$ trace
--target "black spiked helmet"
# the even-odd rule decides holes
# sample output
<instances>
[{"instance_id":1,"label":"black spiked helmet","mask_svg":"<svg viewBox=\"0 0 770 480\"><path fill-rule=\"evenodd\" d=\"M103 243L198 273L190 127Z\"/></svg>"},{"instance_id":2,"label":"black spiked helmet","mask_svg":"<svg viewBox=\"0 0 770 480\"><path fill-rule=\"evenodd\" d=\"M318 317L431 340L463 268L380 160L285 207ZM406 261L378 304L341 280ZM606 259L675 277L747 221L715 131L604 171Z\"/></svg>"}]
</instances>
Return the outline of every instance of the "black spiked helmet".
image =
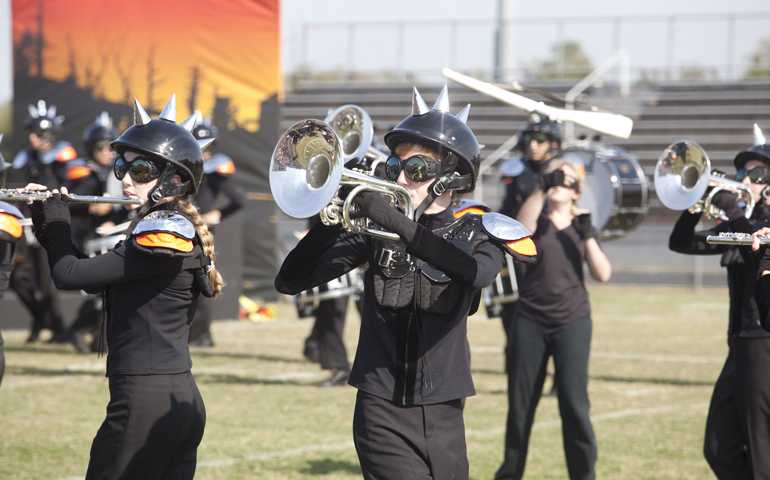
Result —
<instances>
[{"instance_id":1,"label":"black spiked helmet","mask_svg":"<svg viewBox=\"0 0 770 480\"><path fill-rule=\"evenodd\" d=\"M754 129L755 145L740 153L734 158L734 165L737 171L738 170L742 169L749 160L758 160L770 166L770 142L766 142L765 138L761 130L757 124L755 124Z\"/></svg>"},{"instance_id":2,"label":"black spiked helmet","mask_svg":"<svg viewBox=\"0 0 770 480\"><path fill-rule=\"evenodd\" d=\"M89 155L97 141L113 141L118 137L117 130L113 127L113 123L112 119L106 111L104 111L96 117L95 121L84 130L82 140L84 145L89 153Z\"/></svg>"},{"instance_id":3,"label":"black spiked helmet","mask_svg":"<svg viewBox=\"0 0 770 480\"><path fill-rule=\"evenodd\" d=\"M180 196L197 193L203 174L203 151L214 139L198 140L191 134L201 115L198 110L180 124L176 124L176 104L174 94L157 119L151 119L136 98L134 108L134 124L119 137L111 143L112 148L122 155L128 150L141 153L165 165L158 180L158 184L150 194L150 199L155 202L167 196ZM174 174L179 174L182 178L182 183L178 184L173 183Z\"/></svg>"},{"instance_id":4,"label":"black spiked helmet","mask_svg":"<svg viewBox=\"0 0 770 480\"><path fill-rule=\"evenodd\" d=\"M218 135L218 128L212 124L212 120L210 116L206 116L201 123L196 124L196 126L192 132L196 139L201 140L209 139L210 138L215 139Z\"/></svg>"},{"instance_id":5,"label":"black spiked helmet","mask_svg":"<svg viewBox=\"0 0 770 480\"><path fill-rule=\"evenodd\" d=\"M39 100L37 106L33 105L28 105L29 116L24 120L24 127L31 132L33 132L47 140L52 141L58 138L61 128L63 122L65 117L61 115L56 115L57 109L55 105L47 106L45 100Z\"/></svg>"},{"instance_id":6,"label":"black spiked helmet","mask_svg":"<svg viewBox=\"0 0 770 480\"><path fill-rule=\"evenodd\" d=\"M523 144L523 138L526 133L542 133L548 136L551 142L556 142L560 147L562 139L560 125L556 122L552 121L546 116L536 112L532 112L529 117L528 120L525 124L518 132L518 140L517 147L520 151L524 152L526 145Z\"/></svg>"},{"instance_id":7,"label":"black spiked helmet","mask_svg":"<svg viewBox=\"0 0 770 480\"><path fill-rule=\"evenodd\" d=\"M455 116L449 112L449 101L447 87L444 86L433 108L429 109L416 88L413 89L412 108L412 115L403 120L399 125L385 135L384 139L391 152L395 153L397 145L406 142L413 142L436 149L439 153L453 154L457 158L452 160L452 154L442 165L442 171L432 186L431 191L440 181L444 190L457 190L460 194L474 191L480 164L480 146L474 134L466 124L470 107L469 104ZM460 173L459 177L454 175L454 171Z\"/></svg>"}]
</instances>

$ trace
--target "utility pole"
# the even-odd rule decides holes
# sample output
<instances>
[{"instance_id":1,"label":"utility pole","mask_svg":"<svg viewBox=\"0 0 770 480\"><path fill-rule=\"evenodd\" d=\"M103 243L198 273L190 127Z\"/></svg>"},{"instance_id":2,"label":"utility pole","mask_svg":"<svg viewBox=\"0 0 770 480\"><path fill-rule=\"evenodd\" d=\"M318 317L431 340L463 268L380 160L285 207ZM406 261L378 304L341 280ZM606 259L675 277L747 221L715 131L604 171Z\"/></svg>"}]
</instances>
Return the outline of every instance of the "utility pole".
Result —
<instances>
[{"instance_id":1,"label":"utility pole","mask_svg":"<svg viewBox=\"0 0 770 480\"><path fill-rule=\"evenodd\" d=\"M514 44L514 26L513 22L515 15L515 4L516 0L498 0L497 17L497 27L495 37L495 51L494 80L499 83L506 83L514 80L515 55Z\"/></svg>"}]
</instances>

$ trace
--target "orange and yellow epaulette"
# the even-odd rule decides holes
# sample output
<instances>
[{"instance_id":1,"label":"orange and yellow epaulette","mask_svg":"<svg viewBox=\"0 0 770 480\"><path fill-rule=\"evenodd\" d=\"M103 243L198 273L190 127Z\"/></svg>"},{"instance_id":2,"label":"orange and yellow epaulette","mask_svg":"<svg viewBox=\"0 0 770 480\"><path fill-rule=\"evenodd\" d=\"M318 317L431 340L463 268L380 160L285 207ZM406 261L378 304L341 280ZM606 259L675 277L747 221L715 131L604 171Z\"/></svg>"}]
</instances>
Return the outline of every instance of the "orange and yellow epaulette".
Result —
<instances>
[{"instance_id":1,"label":"orange and yellow epaulette","mask_svg":"<svg viewBox=\"0 0 770 480\"><path fill-rule=\"evenodd\" d=\"M88 176L91 172L90 168L86 166L81 165L75 166L70 168L67 173L67 180L76 180Z\"/></svg>"},{"instance_id":2,"label":"orange and yellow epaulette","mask_svg":"<svg viewBox=\"0 0 770 480\"><path fill-rule=\"evenodd\" d=\"M454 212L454 218L459 218L465 215L470 213L473 214L482 215L487 212L477 207L469 207L464 209Z\"/></svg>"},{"instance_id":3,"label":"orange and yellow epaulette","mask_svg":"<svg viewBox=\"0 0 770 480\"><path fill-rule=\"evenodd\" d=\"M132 234L135 244L139 250L153 255L172 256L185 256L194 250L194 240L196 231L193 223L188 217L178 212L166 210L152 212L144 217L136 226Z\"/></svg>"},{"instance_id":4,"label":"orange and yellow epaulette","mask_svg":"<svg viewBox=\"0 0 770 480\"><path fill-rule=\"evenodd\" d=\"M6 213L0 213L0 231L5 232L15 239L19 239L22 234L22 227L17 217L13 215Z\"/></svg>"},{"instance_id":5,"label":"orange and yellow epaulette","mask_svg":"<svg viewBox=\"0 0 770 480\"><path fill-rule=\"evenodd\" d=\"M216 172L223 174L234 174L236 170L235 171L235 166L233 161L228 161L223 163L217 167Z\"/></svg>"},{"instance_id":6,"label":"orange and yellow epaulette","mask_svg":"<svg viewBox=\"0 0 770 480\"><path fill-rule=\"evenodd\" d=\"M140 245L147 247L158 248L166 248L186 253L192 252L193 246L193 241L185 239L173 233L156 232L143 234L136 237L136 242Z\"/></svg>"},{"instance_id":7,"label":"orange and yellow epaulette","mask_svg":"<svg viewBox=\"0 0 770 480\"><path fill-rule=\"evenodd\" d=\"M66 146L60 150L57 154L56 159L57 162L64 162L73 160L77 158L77 154L75 150L72 146Z\"/></svg>"}]
</instances>

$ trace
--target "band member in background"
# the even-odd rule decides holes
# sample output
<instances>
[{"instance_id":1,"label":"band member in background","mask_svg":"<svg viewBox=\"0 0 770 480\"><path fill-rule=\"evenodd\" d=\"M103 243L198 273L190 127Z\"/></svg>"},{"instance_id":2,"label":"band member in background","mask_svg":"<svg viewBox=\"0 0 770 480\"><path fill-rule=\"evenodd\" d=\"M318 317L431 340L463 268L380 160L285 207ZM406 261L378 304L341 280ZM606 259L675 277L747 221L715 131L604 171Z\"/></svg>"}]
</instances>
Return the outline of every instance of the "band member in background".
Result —
<instances>
[{"instance_id":1,"label":"band member in background","mask_svg":"<svg viewBox=\"0 0 770 480\"><path fill-rule=\"evenodd\" d=\"M411 114L384 137L391 152L386 165L387 176L408 190L415 209L415 222L390 206L390 202L375 192L365 192L355 197L356 217L364 217L400 236L400 241L387 241L369 236L342 232L342 227L316 224L287 257L275 280L277 291L293 295L331 280L367 262L371 265L366 274L360 338L348 383L358 389L353 422L354 442L365 478L469 478L461 399L475 394L470 372L466 317L477 308L481 289L491 283L500 270L506 252L526 261L534 261L529 235L520 224L500 215L500 219L517 233L501 238L500 223L482 221L481 215L467 215L455 221L451 207L452 192L471 192L475 187L480 157L478 141L465 123L469 107L454 116L450 113L446 86L431 111L415 89Z\"/></svg>"},{"instance_id":2,"label":"band member in background","mask_svg":"<svg viewBox=\"0 0 770 480\"><path fill-rule=\"evenodd\" d=\"M561 146L561 131L558 124L539 114L533 113L518 134L519 140L515 148L521 153L507 161L500 168L501 177L506 186L506 192L500 212L512 218L516 218L521 207L530 195L542 187L542 176L551 160L559 150ZM515 302L504 304L501 316L506 336L509 331L514 312ZM508 351L507 344L505 349L507 357Z\"/></svg>"},{"instance_id":3,"label":"band member in background","mask_svg":"<svg viewBox=\"0 0 770 480\"><path fill-rule=\"evenodd\" d=\"M207 150L203 152L204 158L204 173L199 190L194 200L203 220L213 235L219 222L241 209L245 203L244 197L237 189L232 179L235 172L235 166L233 161L229 156L218 152L213 154ZM214 343L210 331L212 316L213 301L203 296L199 302L194 321L190 329L189 342L202 347L213 347ZM209 139L213 142L211 148L217 147L215 139L218 133L216 127L211 125L210 117L192 131L197 140L205 140ZM223 207L217 209L217 199L220 193L226 197L228 203Z\"/></svg>"},{"instance_id":4,"label":"band member in background","mask_svg":"<svg viewBox=\"0 0 770 480\"><path fill-rule=\"evenodd\" d=\"M84 131L82 138L86 157L71 162L67 175L67 187L70 192L79 195L99 196L106 195L118 197L122 196L121 188L115 190L114 185L120 186L113 172L114 155L109 143L117 138L117 132L108 114L105 110ZM80 250L84 250L84 243L96 237L95 229L108 223L113 225L118 217L124 218L126 210L121 206L104 203L72 204L70 208L73 244ZM82 353L89 353L98 349L98 340L102 317L102 298L97 295L89 295L78 311L76 318L68 330L68 337L78 351ZM93 339L89 344L84 336L88 333L93 334Z\"/></svg>"},{"instance_id":5,"label":"band member in background","mask_svg":"<svg viewBox=\"0 0 770 480\"><path fill-rule=\"evenodd\" d=\"M531 230L538 253L538 263L527 269L520 284L520 292L509 334L508 379L509 410L507 423L504 462L496 474L495 479L520 479L523 475L533 419L543 386L549 356L553 356L559 408L562 421L563 440L570 479L593 479L597 453L596 441L589 417L588 380L588 366L592 328L589 298L584 284L583 269L584 261L595 281L607 282L611 275L611 265L597 241L599 232L592 226L590 212L576 208L584 178L584 170L566 160L554 159L543 176L543 187L530 195L519 211L518 218L527 229Z\"/></svg>"},{"instance_id":6,"label":"band member in background","mask_svg":"<svg viewBox=\"0 0 770 480\"><path fill-rule=\"evenodd\" d=\"M0 303L2 303L3 297L9 286L11 274L14 267L15 247L23 235L22 227L19 221L23 216L21 212L15 207L5 202L0 202ZM5 367L4 348L3 346L4 342L0 333L0 385L2 382ZM0 188L5 187L5 163L2 154L0 154ZM4 136L0 133L0 142Z\"/></svg>"},{"instance_id":7,"label":"band member in background","mask_svg":"<svg viewBox=\"0 0 770 480\"><path fill-rule=\"evenodd\" d=\"M17 154L12 163L13 169L22 170L22 177L24 182L44 185L50 189L66 185L69 162L76 160L77 153L70 143L59 140L61 127L64 117L56 114L56 105L47 106L41 99L36 106L29 105L29 115L23 124L27 131L30 146ZM26 245L21 246L20 251L24 260L17 265L11 279L11 287L33 316L33 321L28 342L36 341L42 328L50 328L54 334L51 341L59 342L67 340L58 295L50 276L45 251L31 238L29 242L25 237Z\"/></svg>"},{"instance_id":8,"label":"band member in background","mask_svg":"<svg viewBox=\"0 0 770 480\"><path fill-rule=\"evenodd\" d=\"M770 412L767 407L770 396L770 377L766 374L770 366L770 333L761 328L755 296L757 286L755 273L744 247L706 244L706 237L724 232L751 233L770 222L770 145L756 145L735 156L736 179L751 189L756 203L751 219L746 218L735 193L725 191L717 192L711 203L723 210L729 219L708 230L694 232L702 214L684 211L677 222L670 237L669 248L679 253L699 255L721 254L721 266L726 267L730 300L728 335L729 352L722 371L714 387L706 425L704 455L718 479L753 478L770 478L770 458L766 453L770 448Z\"/></svg>"},{"instance_id":9,"label":"band member in background","mask_svg":"<svg viewBox=\"0 0 770 480\"><path fill-rule=\"evenodd\" d=\"M38 239L47 251L53 277L59 287L68 290L103 290L107 304L106 335L109 351L107 361L110 395L106 418L94 439L86 478L167 478L192 479L195 472L197 449L204 432L205 411L202 399L190 370L192 365L187 338L199 295L213 296L219 292L223 283L211 260L214 252L213 238L188 196L197 192L203 172L202 145L191 133L199 111L180 124L176 124L175 97L171 98L158 119L152 119L135 100L134 124L111 144L118 154L114 171L123 186L124 195L145 201L129 228L129 238L114 250L88 259L73 248L68 205L55 190L49 199L35 204L33 218ZM45 189L42 185L31 184L29 189Z\"/></svg>"}]
</instances>

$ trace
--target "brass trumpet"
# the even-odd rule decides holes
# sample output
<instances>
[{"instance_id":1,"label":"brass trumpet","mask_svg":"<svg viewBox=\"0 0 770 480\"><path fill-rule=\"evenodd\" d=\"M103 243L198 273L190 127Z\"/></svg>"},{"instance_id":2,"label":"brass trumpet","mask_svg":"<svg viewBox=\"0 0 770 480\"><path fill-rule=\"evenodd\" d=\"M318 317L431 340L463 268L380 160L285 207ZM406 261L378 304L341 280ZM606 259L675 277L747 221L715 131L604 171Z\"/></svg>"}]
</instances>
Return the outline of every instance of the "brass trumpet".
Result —
<instances>
[{"instance_id":1,"label":"brass trumpet","mask_svg":"<svg viewBox=\"0 0 770 480\"><path fill-rule=\"evenodd\" d=\"M353 202L356 195L364 190L374 191L389 198L392 206L400 200L407 217L413 219L414 211L409 192L402 186L348 169L343 166L344 154L342 141L333 128L320 120L308 119L296 123L283 134L275 148L270 164L269 178L271 191L278 206L288 215L295 218L307 218L319 213L323 223L327 225L342 224L346 230L391 240L400 240L397 234L365 227L367 219L350 219L354 207ZM339 194L342 186L353 188L343 201Z\"/></svg>"},{"instance_id":2,"label":"brass trumpet","mask_svg":"<svg viewBox=\"0 0 770 480\"><path fill-rule=\"evenodd\" d=\"M94 204L98 203L130 205L143 205L143 200L126 197L90 196L67 194L62 196L68 203L79 203ZM48 191L34 190L0 189L0 201L25 201L30 199L34 201L42 201L48 198Z\"/></svg>"},{"instance_id":3,"label":"brass trumpet","mask_svg":"<svg viewBox=\"0 0 770 480\"><path fill-rule=\"evenodd\" d=\"M684 140L671 144L660 156L654 172L654 183L657 196L666 207L675 210L689 209L692 213L702 212L708 218L728 220L725 213L711 203L715 194L722 190L734 192L745 205L744 212L748 219L751 215L756 201L749 187L739 182L711 174L711 163L705 150L695 142Z\"/></svg>"}]
</instances>

